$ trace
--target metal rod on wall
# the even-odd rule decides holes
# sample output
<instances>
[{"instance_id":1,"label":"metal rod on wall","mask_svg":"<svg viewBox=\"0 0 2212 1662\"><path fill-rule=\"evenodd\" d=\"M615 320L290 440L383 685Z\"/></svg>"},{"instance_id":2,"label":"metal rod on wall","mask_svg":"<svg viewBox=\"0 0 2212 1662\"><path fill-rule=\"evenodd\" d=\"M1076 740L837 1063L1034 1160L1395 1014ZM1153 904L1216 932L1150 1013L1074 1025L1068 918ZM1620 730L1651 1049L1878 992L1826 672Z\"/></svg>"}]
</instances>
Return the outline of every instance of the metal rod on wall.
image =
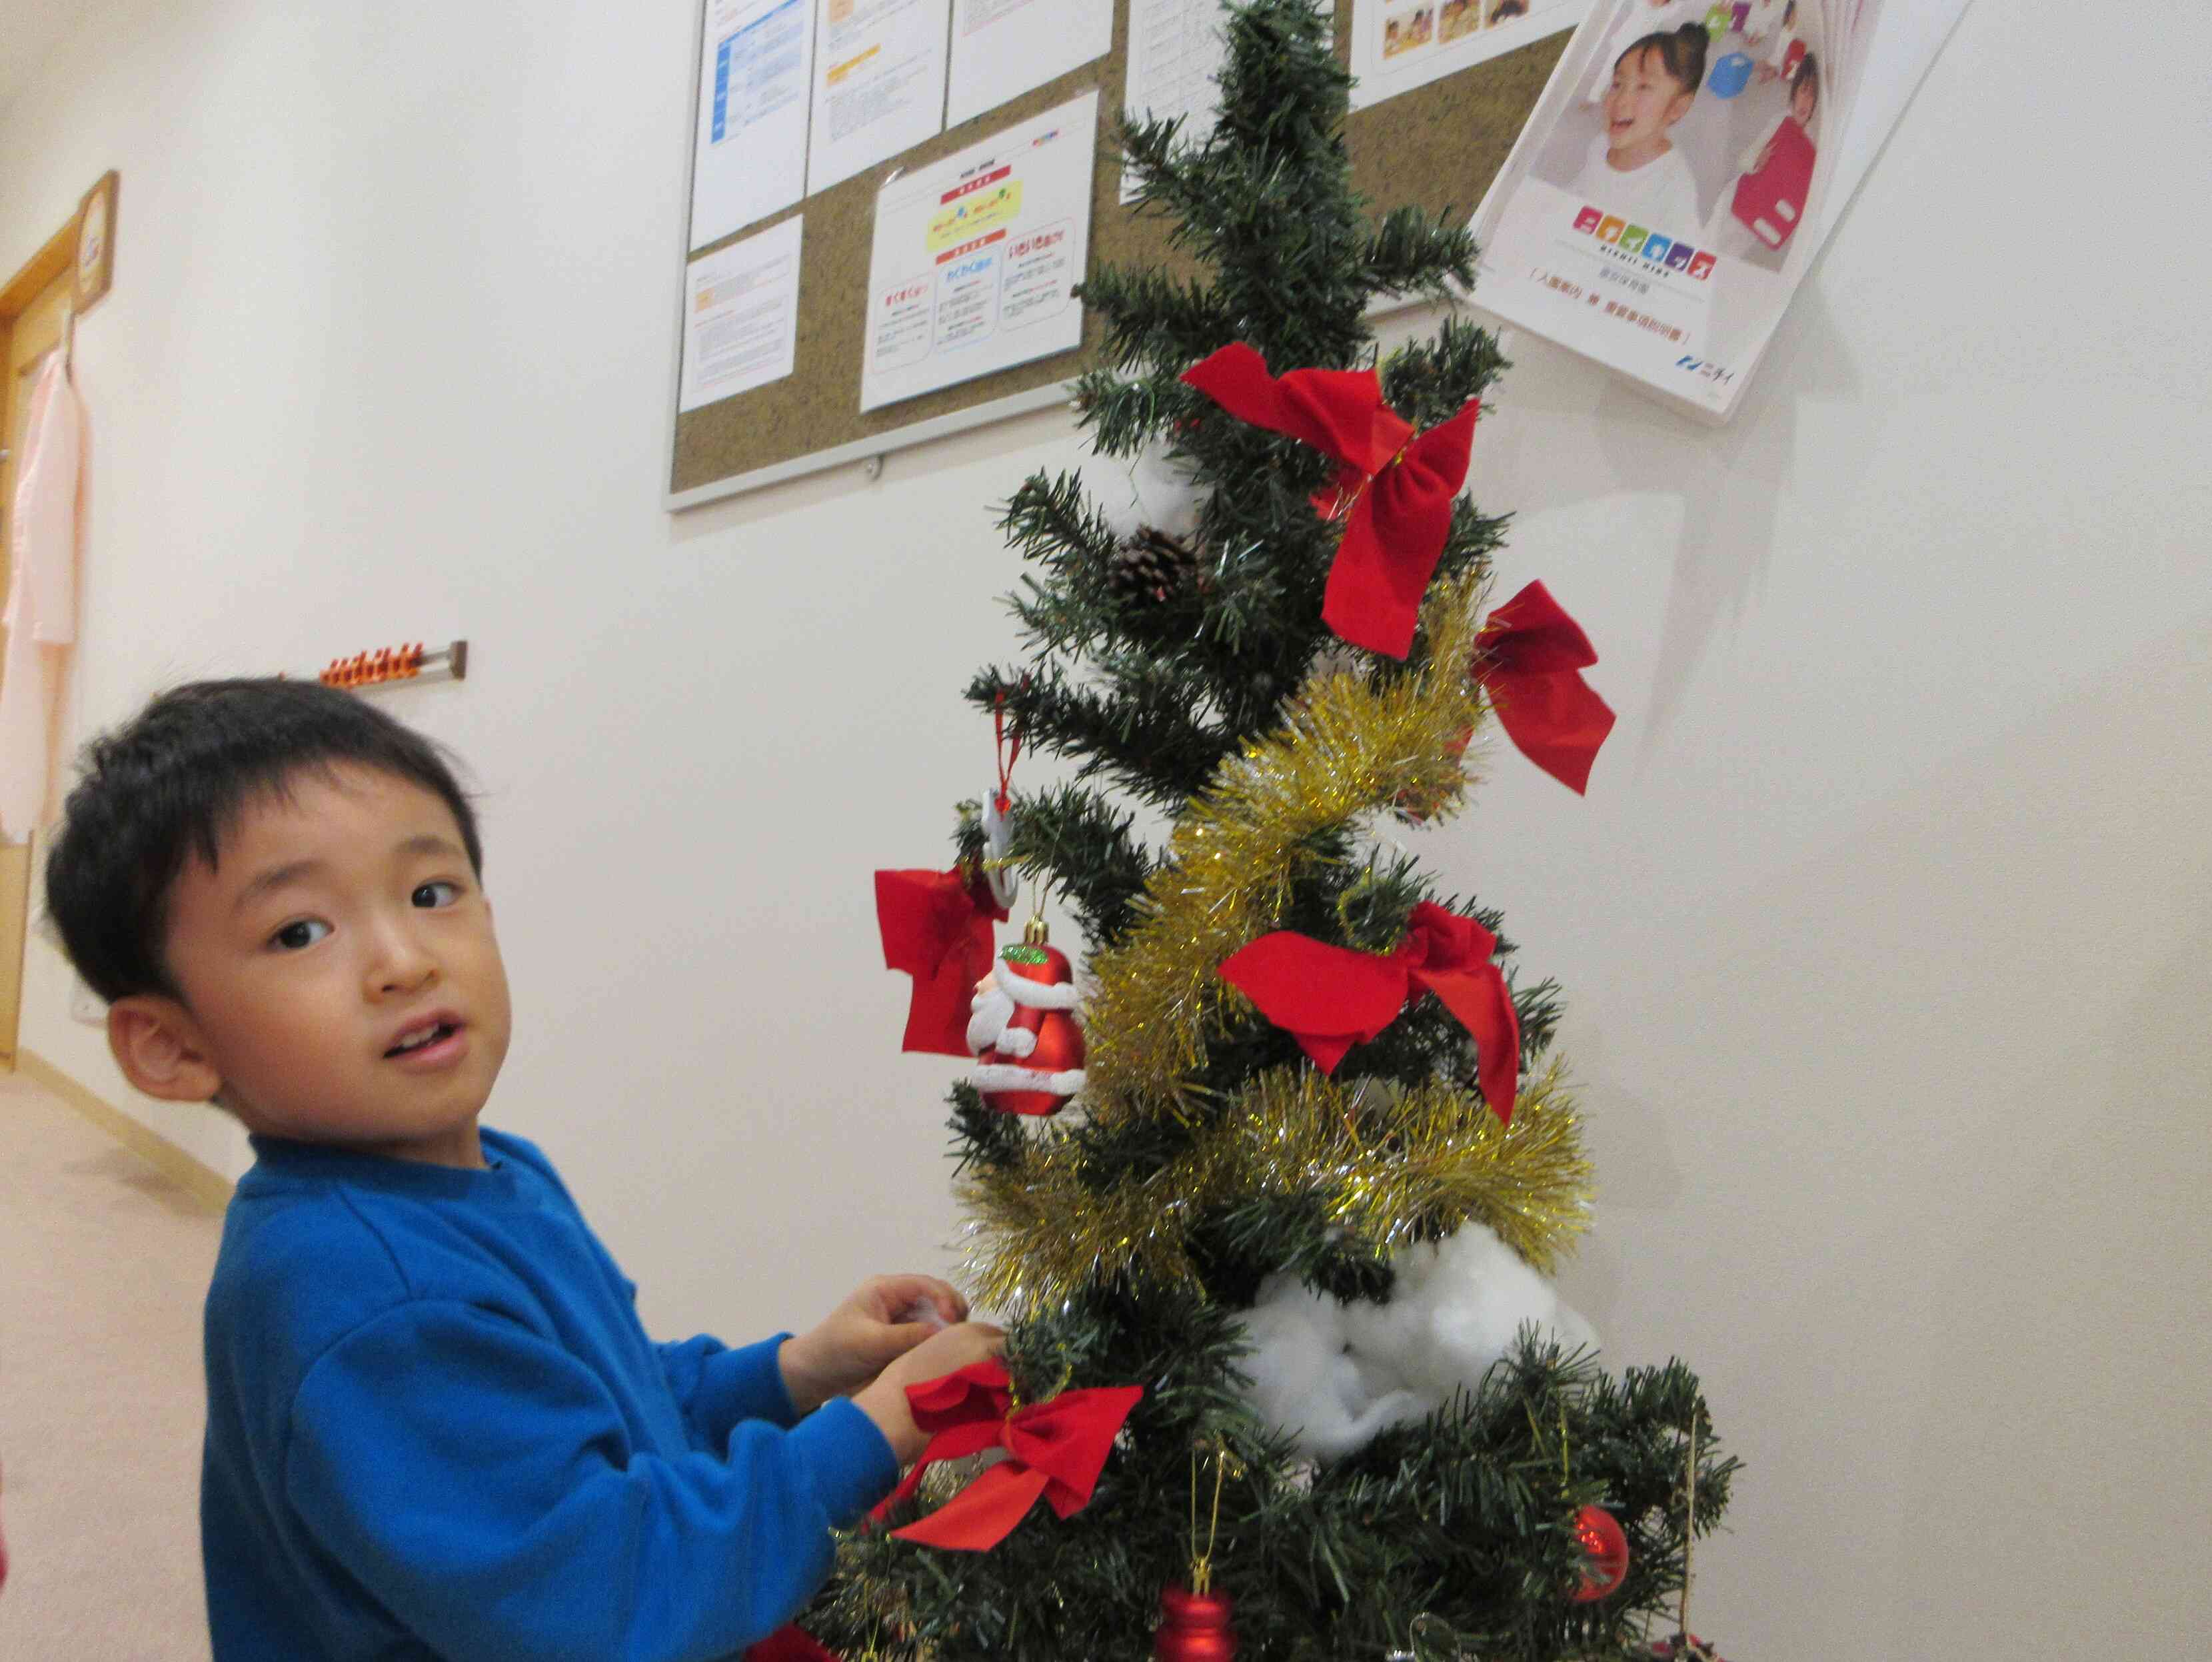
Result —
<instances>
[{"instance_id":1,"label":"metal rod on wall","mask_svg":"<svg viewBox=\"0 0 2212 1662\"><path fill-rule=\"evenodd\" d=\"M458 639L445 648L428 652L422 643L362 652L350 658L334 659L315 677L324 683L356 691L393 682L425 679L464 679L467 672L468 641Z\"/></svg>"}]
</instances>

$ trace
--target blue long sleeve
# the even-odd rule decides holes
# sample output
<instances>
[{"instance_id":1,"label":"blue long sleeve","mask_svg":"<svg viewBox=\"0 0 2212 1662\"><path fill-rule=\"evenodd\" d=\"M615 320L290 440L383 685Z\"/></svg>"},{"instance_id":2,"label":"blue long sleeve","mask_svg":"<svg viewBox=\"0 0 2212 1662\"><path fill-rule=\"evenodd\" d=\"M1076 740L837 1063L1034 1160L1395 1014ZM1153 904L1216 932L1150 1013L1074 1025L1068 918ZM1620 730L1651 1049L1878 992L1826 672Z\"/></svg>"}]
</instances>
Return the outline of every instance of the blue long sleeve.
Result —
<instances>
[{"instance_id":1,"label":"blue long sleeve","mask_svg":"<svg viewBox=\"0 0 2212 1662\"><path fill-rule=\"evenodd\" d=\"M255 1137L256 1161L231 1203L205 1313L208 1421L200 1509L210 1632L216 1662L429 1662L462 1657L685 1662L731 1656L790 1619L829 1574L833 1527L849 1524L897 1481L890 1446L860 1409L840 1398L799 1419L781 1382L775 1339L733 1350L708 1337L657 1344L640 1325L629 1283L589 1228L544 1156L524 1140L483 1131L489 1169L464 1171Z\"/></svg>"},{"instance_id":2,"label":"blue long sleeve","mask_svg":"<svg viewBox=\"0 0 2212 1662\"><path fill-rule=\"evenodd\" d=\"M708 1334L658 1346L663 1372L697 1444L720 1449L735 1426L746 1420L761 1420L788 1428L800 1419L782 1378L777 1354L789 1333L781 1333L757 1344L732 1350Z\"/></svg>"},{"instance_id":3,"label":"blue long sleeve","mask_svg":"<svg viewBox=\"0 0 2212 1662\"><path fill-rule=\"evenodd\" d=\"M601 1383L562 1350L504 1319L467 1306L438 1301L406 1304L356 1330L315 1362L294 1403L283 1489L307 1529L414 1636L441 1655L528 1657L538 1662L714 1659L740 1649L781 1625L829 1574L831 1527L853 1522L884 1491L884 1458L843 1417L866 1418L841 1400L787 1431L756 1421L736 1426L723 1459L699 1452L667 1456L637 1451Z\"/></svg>"}]
</instances>

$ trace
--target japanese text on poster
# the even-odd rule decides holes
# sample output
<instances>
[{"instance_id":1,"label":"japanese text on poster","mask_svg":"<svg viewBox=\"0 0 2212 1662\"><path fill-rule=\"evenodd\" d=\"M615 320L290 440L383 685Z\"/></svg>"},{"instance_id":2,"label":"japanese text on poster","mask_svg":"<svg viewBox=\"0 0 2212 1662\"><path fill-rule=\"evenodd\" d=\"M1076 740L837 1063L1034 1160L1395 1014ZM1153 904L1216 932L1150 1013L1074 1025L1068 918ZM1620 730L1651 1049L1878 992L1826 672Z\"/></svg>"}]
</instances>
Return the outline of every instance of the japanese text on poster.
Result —
<instances>
[{"instance_id":1,"label":"japanese text on poster","mask_svg":"<svg viewBox=\"0 0 2212 1662\"><path fill-rule=\"evenodd\" d=\"M1211 134L1216 120L1218 98L1218 77L1227 56L1224 32L1226 19L1222 0L1131 0L1124 110L1129 121L1182 117L1183 137L1199 141ZM1125 204L1134 199L1137 185L1125 167L1119 199Z\"/></svg>"},{"instance_id":2,"label":"japanese text on poster","mask_svg":"<svg viewBox=\"0 0 2212 1662\"><path fill-rule=\"evenodd\" d=\"M808 87L813 34L812 0L706 0L689 247L695 251L799 201L804 192L808 118Z\"/></svg>"},{"instance_id":3,"label":"japanese text on poster","mask_svg":"<svg viewBox=\"0 0 2212 1662\"><path fill-rule=\"evenodd\" d=\"M807 185L809 193L824 190L940 132L945 95L946 58L951 0L821 0L813 74Z\"/></svg>"},{"instance_id":4,"label":"japanese text on poster","mask_svg":"<svg viewBox=\"0 0 2212 1662\"><path fill-rule=\"evenodd\" d=\"M872 255L860 408L867 410L1076 347L1080 342L1083 311L1072 292L1085 269L1098 108L1095 90L911 175L898 177L878 195Z\"/></svg>"},{"instance_id":5,"label":"japanese text on poster","mask_svg":"<svg viewBox=\"0 0 2212 1662\"><path fill-rule=\"evenodd\" d=\"M1042 85L1106 53L1111 43L1115 0L954 0L946 125L954 126Z\"/></svg>"},{"instance_id":6,"label":"japanese text on poster","mask_svg":"<svg viewBox=\"0 0 2212 1662\"><path fill-rule=\"evenodd\" d=\"M679 411L688 411L789 376L794 368L803 215L798 215L769 229L694 260L688 268Z\"/></svg>"}]
</instances>

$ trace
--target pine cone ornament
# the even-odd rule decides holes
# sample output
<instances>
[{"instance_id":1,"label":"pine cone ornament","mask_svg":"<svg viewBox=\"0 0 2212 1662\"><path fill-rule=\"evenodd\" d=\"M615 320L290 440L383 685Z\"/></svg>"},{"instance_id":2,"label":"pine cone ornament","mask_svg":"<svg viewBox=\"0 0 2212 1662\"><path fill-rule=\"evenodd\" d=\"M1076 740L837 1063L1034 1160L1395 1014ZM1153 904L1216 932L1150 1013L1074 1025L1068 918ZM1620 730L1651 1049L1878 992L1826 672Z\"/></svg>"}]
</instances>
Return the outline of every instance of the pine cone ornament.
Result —
<instances>
[{"instance_id":1,"label":"pine cone ornament","mask_svg":"<svg viewBox=\"0 0 2212 1662\"><path fill-rule=\"evenodd\" d=\"M1158 528L1144 525L1118 546L1109 574L1109 587L1123 601L1161 604L1194 581L1199 572L1199 555L1194 545Z\"/></svg>"}]
</instances>

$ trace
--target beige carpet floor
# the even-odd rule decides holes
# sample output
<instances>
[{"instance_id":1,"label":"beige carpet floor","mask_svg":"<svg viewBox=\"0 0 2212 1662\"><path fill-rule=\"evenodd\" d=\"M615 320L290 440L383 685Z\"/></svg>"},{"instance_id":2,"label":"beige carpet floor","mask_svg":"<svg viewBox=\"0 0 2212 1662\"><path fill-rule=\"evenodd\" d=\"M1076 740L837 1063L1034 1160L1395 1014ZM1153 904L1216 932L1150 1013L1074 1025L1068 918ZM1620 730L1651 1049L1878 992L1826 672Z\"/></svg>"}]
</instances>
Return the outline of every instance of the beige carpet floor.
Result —
<instances>
[{"instance_id":1,"label":"beige carpet floor","mask_svg":"<svg viewBox=\"0 0 2212 1662\"><path fill-rule=\"evenodd\" d=\"M197 1484L204 1401L200 1359L199 1312L219 1240L220 1216L30 1080L0 1075L0 1510L11 1567L0 1596L0 1658L11 1662L208 1662L197 1538Z\"/></svg>"}]
</instances>

